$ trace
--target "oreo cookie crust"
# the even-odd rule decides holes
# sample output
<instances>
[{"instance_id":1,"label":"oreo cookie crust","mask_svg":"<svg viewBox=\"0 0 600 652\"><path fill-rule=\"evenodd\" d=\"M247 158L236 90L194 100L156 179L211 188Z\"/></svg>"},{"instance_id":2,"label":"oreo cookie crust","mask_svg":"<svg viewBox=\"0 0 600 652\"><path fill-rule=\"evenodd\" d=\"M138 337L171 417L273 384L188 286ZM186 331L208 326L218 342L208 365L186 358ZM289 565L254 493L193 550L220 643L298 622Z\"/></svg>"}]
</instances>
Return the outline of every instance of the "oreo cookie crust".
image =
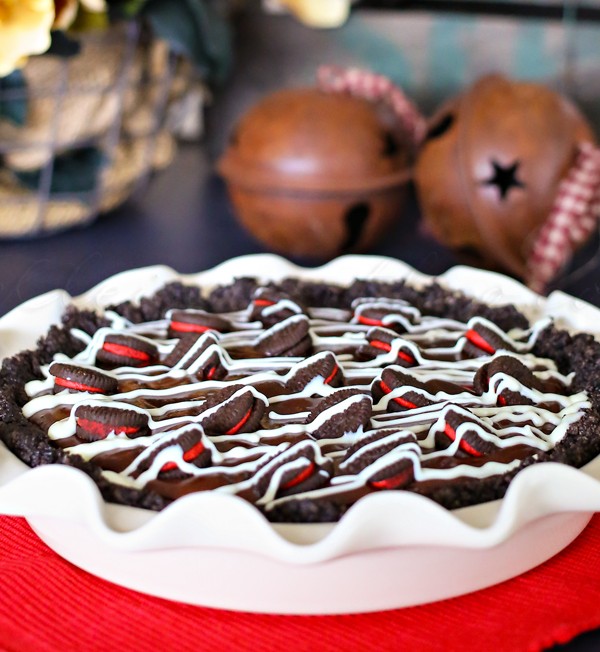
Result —
<instances>
[{"instance_id":1,"label":"oreo cookie crust","mask_svg":"<svg viewBox=\"0 0 600 652\"><path fill-rule=\"evenodd\" d=\"M600 345L591 335L572 335L548 325L532 334L526 319L512 306L490 307L434 284L418 290L406 284L357 281L347 288L292 279L260 287L254 279L241 279L202 298L199 289L174 282L138 305L128 303L109 307L138 326L134 334L110 332L108 349L118 357L93 370L93 345L72 334L74 328L91 335L112 325L104 316L71 308L65 314L62 328L52 327L36 348L5 360L0 373L0 439L29 466L59 462L80 468L93 478L107 501L159 510L184 493L209 489L228 491L254 503L272 521L303 522L335 521L360 497L374 491L401 489L423 494L450 509L500 498L518 471L536 462L555 461L579 467L600 454ZM535 440L504 445L504 440L531 424L519 417L514 424L507 416L539 405L548 410L548 423ZM456 373L428 374L439 349L453 349ZM419 421L419 411L435 410L436 419L407 436L407 425ZM172 311L188 311L192 319L179 312L178 323L202 323L199 333L186 326L181 334L172 329ZM36 395L54 397L55 415L35 409ZM443 324L436 348L427 338L428 325ZM164 333L144 332L143 323L164 320ZM128 392L138 393L134 408L144 419L127 414ZM497 473L477 472L491 461L501 466ZM114 442L110 464L106 464L106 442ZM54 375L49 370L55 354L62 354ZM482 404L497 415L490 419L480 410ZM533 356L543 361L522 369ZM561 421L564 432L552 442ZM113 468L125 475L116 483ZM130 363L144 359L141 369Z\"/></svg>"}]
</instances>

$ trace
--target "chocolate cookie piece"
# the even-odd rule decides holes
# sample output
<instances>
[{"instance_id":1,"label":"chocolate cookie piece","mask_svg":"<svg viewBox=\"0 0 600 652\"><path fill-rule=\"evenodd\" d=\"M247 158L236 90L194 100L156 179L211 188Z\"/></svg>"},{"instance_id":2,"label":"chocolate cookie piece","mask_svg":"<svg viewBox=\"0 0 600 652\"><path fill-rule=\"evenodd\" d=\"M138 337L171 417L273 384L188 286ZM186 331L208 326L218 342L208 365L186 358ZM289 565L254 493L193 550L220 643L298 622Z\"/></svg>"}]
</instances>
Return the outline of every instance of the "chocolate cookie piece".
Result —
<instances>
[{"instance_id":1,"label":"chocolate cookie piece","mask_svg":"<svg viewBox=\"0 0 600 652\"><path fill-rule=\"evenodd\" d=\"M299 363L291 370L286 380L285 386L286 390L292 393L300 392L314 379L320 377L323 379L323 383L332 387L339 387L344 385L344 375L340 365L335 355L329 351L325 351L314 355Z\"/></svg>"},{"instance_id":2,"label":"chocolate cookie piece","mask_svg":"<svg viewBox=\"0 0 600 652\"><path fill-rule=\"evenodd\" d=\"M278 491L276 495L277 498L284 497L321 488L328 484L330 476L319 473L319 466L313 461L308 463L304 467L299 470L295 469L288 470L284 475Z\"/></svg>"},{"instance_id":3,"label":"chocolate cookie piece","mask_svg":"<svg viewBox=\"0 0 600 652\"><path fill-rule=\"evenodd\" d=\"M267 405L266 399L260 397L249 387L241 385L233 385L213 393L209 398L201 420L201 424L205 432L210 435L234 435L246 432L251 432L258 429Z\"/></svg>"},{"instance_id":4,"label":"chocolate cookie piece","mask_svg":"<svg viewBox=\"0 0 600 652\"><path fill-rule=\"evenodd\" d=\"M278 490L276 494L276 498L280 498L311 491L319 489L328 485L333 471L333 463L329 460L324 460L324 463L320 465L314 461L308 461L306 465L299 469L289 469L284 473Z\"/></svg>"},{"instance_id":5,"label":"chocolate cookie piece","mask_svg":"<svg viewBox=\"0 0 600 652\"><path fill-rule=\"evenodd\" d=\"M403 333L408 331L410 325L414 323L414 309L399 301L389 301L366 300L354 303L355 310L353 322L374 327L379 327L391 329L398 333Z\"/></svg>"},{"instance_id":6,"label":"chocolate cookie piece","mask_svg":"<svg viewBox=\"0 0 600 652\"><path fill-rule=\"evenodd\" d=\"M387 405L387 412L397 412L434 405L436 401L429 398L422 393L413 390L407 387L389 401Z\"/></svg>"},{"instance_id":7,"label":"chocolate cookie piece","mask_svg":"<svg viewBox=\"0 0 600 652\"><path fill-rule=\"evenodd\" d=\"M368 424L371 416L372 406L371 398L357 390L347 389L340 389L323 399L316 408L311 411L306 421L307 429L310 434L317 439L332 439L341 437L346 434L357 432Z\"/></svg>"},{"instance_id":8,"label":"chocolate cookie piece","mask_svg":"<svg viewBox=\"0 0 600 652\"><path fill-rule=\"evenodd\" d=\"M367 483L370 488L378 490L395 490L400 489L410 484L415 479L414 472L414 466L412 460L408 458L401 458L391 464L387 467L375 473L368 479Z\"/></svg>"},{"instance_id":9,"label":"chocolate cookie piece","mask_svg":"<svg viewBox=\"0 0 600 652\"><path fill-rule=\"evenodd\" d=\"M398 447L408 443L416 443L417 439L415 433L393 429L383 429L370 432L362 437L349 448L339 466L340 470L345 473L354 474L358 474L386 454ZM379 445L375 442L381 442Z\"/></svg>"},{"instance_id":10,"label":"chocolate cookie piece","mask_svg":"<svg viewBox=\"0 0 600 652\"><path fill-rule=\"evenodd\" d=\"M374 402L378 403L384 396L403 387L406 391L388 401L387 411L401 411L432 404L432 401L427 398L421 393L413 391L416 389L429 393L425 384L408 374L404 373L398 369L393 367L388 367L382 371L381 376L372 383L371 389Z\"/></svg>"},{"instance_id":11,"label":"chocolate cookie piece","mask_svg":"<svg viewBox=\"0 0 600 652\"><path fill-rule=\"evenodd\" d=\"M183 335L163 361L163 364L171 368L178 366L183 369L188 368L210 345L217 344L217 340L212 333L208 333L201 335L191 333Z\"/></svg>"},{"instance_id":12,"label":"chocolate cookie piece","mask_svg":"<svg viewBox=\"0 0 600 652\"><path fill-rule=\"evenodd\" d=\"M474 378L473 385L474 390L479 394L487 392L495 374L503 373L514 378L522 385L527 388L539 389L543 391L542 383L539 382L530 369L514 357L506 355L502 355L495 358L491 361L481 366L476 373ZM534 403L531 399L520 392L504 389L498 394L497 401L499 406L512 405L530 405Z\"/></svg>"},{"instance_id":13,"label":"chocolate cookie piece","mask_svg":"<svg viewBox=\"0 0 600 652\"><path fill-rule=\"evenodd\" d=\"M312 342L309 333L309 319L304 315L294 315L274 325L259 336L254 343L256 350L265 357L285 356L301 356L308 355L312 347Z\"/></svg>"},{"instance_id":14,"label":"chocolate cookie piece","mask_svg":"<svg viewBox=\"0 0 600 652\"><path fill-rule=\"evenodd\" d=\"M81 405L75 409L76 431L76 436L84 442L89 442L104 439L111 433L118 435L124 435L130 439L149 435L149 418L147 414L133 410L97 405Z\"/></svg>"},{"instance_id":15,"label":"chocolate cookie piece","mask_svg":"<svg viewBox=\"0 0 600 652\"><path fill-rule=\"evenodd\" d=\"M227 332L231 331L231 325L229 321L222 316L213 314L202 310L175 310L168 313L169 320L168 335L172 338L181 337L186 334L195 334L199 335L208 331Z\"/></svg>"},{"instance_id":16,"label":"chocolate cookie piece","mask_svg":"<svg viewBox=\"0 0 600 652\"><path fill-rule=\"evenodd\" d=\"M479 457L493 452L498 449L493 443L481 436L483 431L494 435L493 429L471 414L457 406L453 406L446 410L443 419L443 423L436 432L434 427L436 444L446 447L456 440L459 427L462 434L459 444L459 448L470 456Z\"/></svg>"},{"instance_id":17,"label":"chocolate cookie piece","mask_svg":"<svg viewBox=\"0 0 600 652\"><path fill-rule=\"evenodd\" d=\"M256 474L250 487L246 488L238 494L247 500L255 502L265 495L272 483L274 476L278 473L278 485L273 498L277 498L295 494L300 492L313 490L327 485L333 471L333 463L329 459L321 457L317 443L305 441L294 445L278 454L272 459Z\"/></svg>"},{"instance_id":18,"label":"chocolate cookie piece","mask_svg":"<svg viewBox=\"0 0 600 652\"><path fill-rule=\"evenodd\" d=\"M465 342L462 350L465 357L480 357L486 355L493 355L499 350L504 350L513 352L516 350L510 338L497 327L489 322L485 322L477 319L465 333Z\"/></svg>"},{"instance_id":19,"label":"chocolate cookie piece","mask_svg":"<svg viewBox=\"0 0 600 652\"><path fill-rule=\"evenodd\" d=\"M166 366L189 370L200 380L222 380L227 376L228 372L215 336L211 331L201 335L188 334L182 337L174 348L164 361ZM212 351L207 353L211 347Z\"/></svg>"},{"instance_id":20,"label":"chocolate cookie piece","mask_svg":"<svg viewBox=\"0 0 600 652\"><path fill-rule=\"evenodd\" d=\"M215 381L225 379L229 372L227 367L226 367L220 350L216 349L209 355L205 353L204 355L199 357L198 363L193 366L194 375L200 380L211 380Z\"/></svg>"},{"instance_id":21,"label":"chocolate cookie piece","mask_svg":"<svg viewBox=\"0 0 600 652\"><path fill-rule=\"evenodd\" d=\"M96 363L103 368L110 369L123 366L136 367L143 367L151 365L158 361L158 349L154 344L148 341L132 335L114 334L107 334L101 347L96 354Z\"/></svg>"},{"instance_id":22,"label":"chocolate cookie piece","mask_svg":"<svg viewBox=\"0 0 600 652\"><path fill-rule=\"evenodd\" d=\"M366 337L368 343L357 348L356 357L361 360L371 360L385 353L389 353L392 350L394 343L398 338L398 334L392 330L376 327L368 331ZM401 345L396 356L395 364L405 367L411 367L416 365L417 361L413 353L409 347Z\"/></svg>"},{"instance_id":23,"label":"chocolate cookie piece","mask_svg":"<svg viewBox=\"0 0 600 652\"><path fill-rule=\"evenodd\" d=\"M391 322L388 319L384 324L384 318L389 317L389 313L381 309L373 308L362 312L358 320L358 323L374 326L379 326L391 329L398 333L402 333L407 332L407 328L398 320Z\"/></svg>"},{"instance_id":24,"label":"chocolate cookie piece","mask_svg":"<svg viewBox=\"0 0 600 652\"><path fill-rule=\"evenodd\" d=\"M185 462L201 468L205 468L211 465L211 451L204 439L204 434L201 427L196 425L183 428L176 432L168 432L163 435L154 443L149 446L139 457L139 462L132 472L132 477L138 477L144 472L150 469L158 454L167 449L171 449L170 459L163 463L157 475L158 479L165 480L177 480L189 477L191 474L181 469L181 462Z\"/></svg>"},{"instance_id":25,"label":"chocolate cookie piece","mask_svg":"<svg viewBox=\"0 0 600 652\"><path fill-rule=\"evenodd\" d=\"M114 377L92 368L87 368L72 364L57 363L55 362L49 367L49 372L54 378L54 391L55 393L65 390L72 392L87 392L108 395L115 394L118 389L118 380Z\"/></svg>"},{"instance_id":26,"label":"chocolate cookie piece","mask_svg":"<svg viewBox=\"0 0 600 652\"><path fill-rule=\"evenodd\" d=\"M183 336L164 360L164 364L168 367L176 367L180 369L193 369L195 374L205 380L222 380L227 374L227 368L220 353L219 341L212 330L202 335L188 334ZM204 355L211 346L213 350L212 355Z\"/></svg>"},{"instance_id":27,"label":"chocolate cookie piece","mask_svg":"<svg viewBox=\"0 0 600 652\"><path fill-rule=\"evenodd\" d=\"M289 295L282 291L274 288L262 287L256 290L248 309L248 317L249 321L260 321L266 329L275 324L297 314L305 314L305 310L303 306Z\"/></svg>"}]
</instances>

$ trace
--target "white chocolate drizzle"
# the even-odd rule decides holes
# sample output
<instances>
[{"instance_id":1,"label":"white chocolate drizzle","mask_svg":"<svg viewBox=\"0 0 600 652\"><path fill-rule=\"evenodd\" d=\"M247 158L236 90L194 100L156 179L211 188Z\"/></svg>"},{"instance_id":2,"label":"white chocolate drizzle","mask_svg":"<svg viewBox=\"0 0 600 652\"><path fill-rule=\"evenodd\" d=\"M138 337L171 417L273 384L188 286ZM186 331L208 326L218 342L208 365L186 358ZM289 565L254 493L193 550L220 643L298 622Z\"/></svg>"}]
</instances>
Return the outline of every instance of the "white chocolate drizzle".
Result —
<instances>
[{"instance_id":1,"label":"white chocolate drizzle","mask_svg":"<svg viewBox=\"0 0 600 652\"><path fill-rule=\"evenodd\" d=\"M407 487L449 482L462 478L485 478L515 470L525 457L554 448L590 406L587 395L570 391L572 376L561 375L552 360L535 357L531 351L548 320L540 321L527 330L514 329L507 333L488 320L477 316L466 323L423 315L407 302L383 298L355 300L352 311L326 308L303 308L285 297L262 308L262 317L289 315L267 329L251 318L252 308L221 315L233 328L224 335L211 331L199 336L171 367L164 363L180 341L168 336L169 313L165 319L137 325L112 312L105 313L112 325L101 328L92 336L74 329L73 333L85 348L72 358L57 353L54 361L93 370L107 334L126 334L157 347L159 362L148 367L123 366L102 372L118 380L118 391L111 395L63 390L54 393L54 379L48 365L41 370L45 378L25 385L30 401L22 408L25 416L37 422L46 419L47 436L70 453L88 461L131 451L136 456L119 471L104 469L104 477L117 484L139 489L149 486L159 492L177 484L198 491L206 480L214 491L240 495L268 510L290 501L303 499L353 502L353 497L383 488L393 488L400 469L411 475ZM77 410L82 407L113 408L141 413L148 419L148 434L133 439L115 430L95 442L77 440ZM265 405L261 424L251 432L206 434L202 424L249 393L254 406ZM256 347L278 332L307 320L314 353L306 358L259 355ZM472 381L479 368L502 356L513 356L534 373L539 387L529 387L502 370L493 375L486 390L475 394ZM408 381L373 399L369 421L357 425L352 416L371 396L385 368L400 371ZM468 332L479 327L491 333L508 348L474 357L465 354ZM200 467L189 461L177 437L192 430L202 432L202 448L210 454L210 465ZM374 326L393 334L388 350L361 358ZM303 388L292 393L288 384L313 368L326 368L331 363L334 369L308 377ZM213 359L227 372L224 380L205 379L204 368ZM234 384L241 387L219 404L204 407L210 396ZM342 373L345 387L356 391L335 403L336 393L344 390L331 385L337 373ZM394 412L398 401L406 401L407 392L422 405ZM523 397L522 404L503 405L499 397L507 392ZM401 349L414 357L414 364L407 368L399 364ZM324 400L335 401L311 420L311 412ZM165 464L177 467L178 478L167 477ZM316 431L326 433L317 440Z\"/></svg>"}]
</instances>

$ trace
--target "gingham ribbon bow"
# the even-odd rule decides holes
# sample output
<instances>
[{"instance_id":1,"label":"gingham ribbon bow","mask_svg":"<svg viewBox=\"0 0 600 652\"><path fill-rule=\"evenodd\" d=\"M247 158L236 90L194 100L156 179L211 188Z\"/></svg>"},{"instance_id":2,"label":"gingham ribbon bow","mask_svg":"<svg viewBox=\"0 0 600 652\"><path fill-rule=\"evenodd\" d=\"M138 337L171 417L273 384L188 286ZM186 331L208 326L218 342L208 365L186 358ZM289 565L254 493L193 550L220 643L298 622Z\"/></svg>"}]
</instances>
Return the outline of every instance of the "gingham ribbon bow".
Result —
<instances>
[{"instance_id":1,"label":"gingham ribbon bow","mask_svg":"<svg viewBox=\"0 0 600 652\"><path fill-rule=\"evenodd\" d=\"M536 292L544 293L549 282L566 264L571 257L577 246L585 242L594 230L600 217L600 149L589 143L581 143L575 163L561 182L549 217L540 230L534 243L528 262L528 286Z\"/></svg>"},{"instance_id":2,"label":"gingham ribbon bow","mask_svg":"<svg viewBox=\"0 0 600 652\"><path fill-rule=\"evenodd\" d=\"M379 101L385 102L393 111L397 115L416 149L425 136L426 128L426 121L417 108L406 96L401 89L392 83L387 77L357 68L349 68L345 69L332 66L321 66L317 72L317 80L319 88L325 91L332 92L345 93L374 102Z\"/></svg>"}]
</instances>

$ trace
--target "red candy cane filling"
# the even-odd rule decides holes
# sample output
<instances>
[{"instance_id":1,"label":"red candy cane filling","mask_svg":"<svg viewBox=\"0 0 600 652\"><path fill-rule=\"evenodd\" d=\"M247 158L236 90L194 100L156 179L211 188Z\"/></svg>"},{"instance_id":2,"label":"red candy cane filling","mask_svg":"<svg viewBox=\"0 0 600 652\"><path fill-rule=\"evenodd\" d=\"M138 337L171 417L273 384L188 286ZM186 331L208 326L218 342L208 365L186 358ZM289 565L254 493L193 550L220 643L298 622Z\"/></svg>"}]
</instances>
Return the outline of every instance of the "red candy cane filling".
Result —
<instances>
[{"instance_id":1,"label":"red candy cane filling","mask_svg":"<svg viewBox=\"0 0 600 652\"><path fill-rule=\"evenodd\" d=\"M57 376L54 381L55 385L82 392L99 393L104 392L101 388L90 386L79 382L66 379Z\"/></svg>"},{"instance_id":2,"label":"red candy cane filling","mask_svg":"<svg viewBox=\"0 0 600 652\"><path fill-rule=\"evenodd\" d=\"M281 486L281 489L284 490L290 489L300 484L309 478L313 473L315 469L315 465L312 461L307 468L304 469L296 476Z\"/></svg>"},{"instance_id":3,"label":"red candy cane filling","mask_svg":"<svg viewBox=\"0 0 600 652\"><path fill-rule=\"evenodd\" d=\"M102 349L107 352L125 358L130 358L144 362L150 361L150 355L143 351L127 346L115 343L108 342L104 342Z\"/></svg>"},{"instance_id":4,"label":"red candy cane filling","mask_svg":"<svg viewBox=\"0 0 600 652\"><path fill-rule=\"evenodd\" d=\"M255 299L253 302L255 306L262 307L266 307L270 306L275 305L275 302L270 300L264 299Z\"/></svg>"},{"instance_id":5,"label":"red candy cane filling","mask_svg":"<svg viewBox=\"0 0 600 652\"><path fill-rule=\"evenodd\" d=\"M203 333L212 330L217 330L213 327L192 323L176 321L172 321L170 325L173 331L187 333Z\"/></svg>"},{"instance_id":6,"label":"red candy cane filling","mask_svg":"<svg viewBox=\"0 0 600 652\"><path fill-rule=\"evenodd\" d=\"M187 462L191 462L196 459L204 452L205 448L204 444L200 441L187 451L183 455L183 460ZM161 467L160 472L170 471L178 468L176 462L171 461L166 463Z\"/></svg>"},{"instance_id":7,"label":"red candy cane filling","mask_svg":"<svg viewBox=\"0 0 600 652\"><path fill-rule=\"evenodd\" d=\"M339 366L335 364L334 368L329 376L325 379L324 384L328 385L334 378L338 372L339 370Z\"/></svg>"},{"instance_id":8,"label":"red candy cane filling","mask_svg":"<svg viewBox=\"0 0 600 652\"><path fill-rule=\"evenodd\" d=\"M231 428L225 432L225 435L235 435L245 424L249 419L252 413L252 406L239 422Z\"/></svg>"},{"instance_id":9,"label":"red candy cane filling","mask_svg":"<svg viewBox=\"0 0 600 652\"><path fill-rule=\"evenodd\" d=\"M460 448L472 456L480 457L483 455L462 438L460 441L459 446ZM450 424L446 423L445 425L444 432L453 442L456 438L456 431Z\"/></svg>"},{"instance_id":10,"label":"red candy cane filling","mask_svg":"<svg viewBox=\"0 0 600 652\"><path fill-rule=\"evenodd\" d=\"M372 347L388 352L390 352L392 348L390 344L379 340L374 340L369 342ZM399 359L401 359L410 364L414 364L416 362L415 358L411 355L401 350L399 350L397 355Z\"/></svg>"},{"instance_id":11,"label":"red candy cane filling","mask_svg":"<svg viewBox=\"0 0 600 652\"><path fill-rule=\"evenodd\" d=\"M129 426L105 424L100 422L78 417L77 422L78 426L84 430L93 434L103 439L107 437L112 432L118 435L123 434L128 435L137 433L139 431L139 427L135 426Z\"/></svg>"},{"instance_id":12,"label":"red candy cane filling","mask_svg":"<svg viewBox=\"0 0 600 652\"><path fill-rule=\"evenodd\" d=\"M360 324L372 326L383 326L383 322L384 321L366 317L362 315L358 316L358 321Z\"/></svg>"},{"instance_id":13,"label":"red candy cane filling","mask_svg":"<svg viewBox=\"0 0 600 652\"><path fill-rule=\"evenodd\" d=\"M416 408L417 405L407 400L402 397L393 397L392 400L398 404L408 409ZM385 394L389 394L393 391L383 380L379 380L380 387Z\"/></svg>"},{"instance_id":14,"label":"red candy cane filling","mask_svg":"<svg viewBox=\"0 0 600 652\"><path fill-rule=\"evenodd\" d=\"M470 329L465 334L466 339L472 344L481 350L492 355L496 352L496 349L491 346L476 330Z\"/></svg>"},{"instance_id":15,"label":"red candy cane filling","mask_svg":"<svg viewBox=\"0 0 600 652\"><path fill-rule=\"evenodd\" d=\"M408 483L411 479L413 474L412 469L406 469L406 470L382 480L374 481L369 481L369 486L376 489L396 489Z\"/></svg>"}]
</instances>

